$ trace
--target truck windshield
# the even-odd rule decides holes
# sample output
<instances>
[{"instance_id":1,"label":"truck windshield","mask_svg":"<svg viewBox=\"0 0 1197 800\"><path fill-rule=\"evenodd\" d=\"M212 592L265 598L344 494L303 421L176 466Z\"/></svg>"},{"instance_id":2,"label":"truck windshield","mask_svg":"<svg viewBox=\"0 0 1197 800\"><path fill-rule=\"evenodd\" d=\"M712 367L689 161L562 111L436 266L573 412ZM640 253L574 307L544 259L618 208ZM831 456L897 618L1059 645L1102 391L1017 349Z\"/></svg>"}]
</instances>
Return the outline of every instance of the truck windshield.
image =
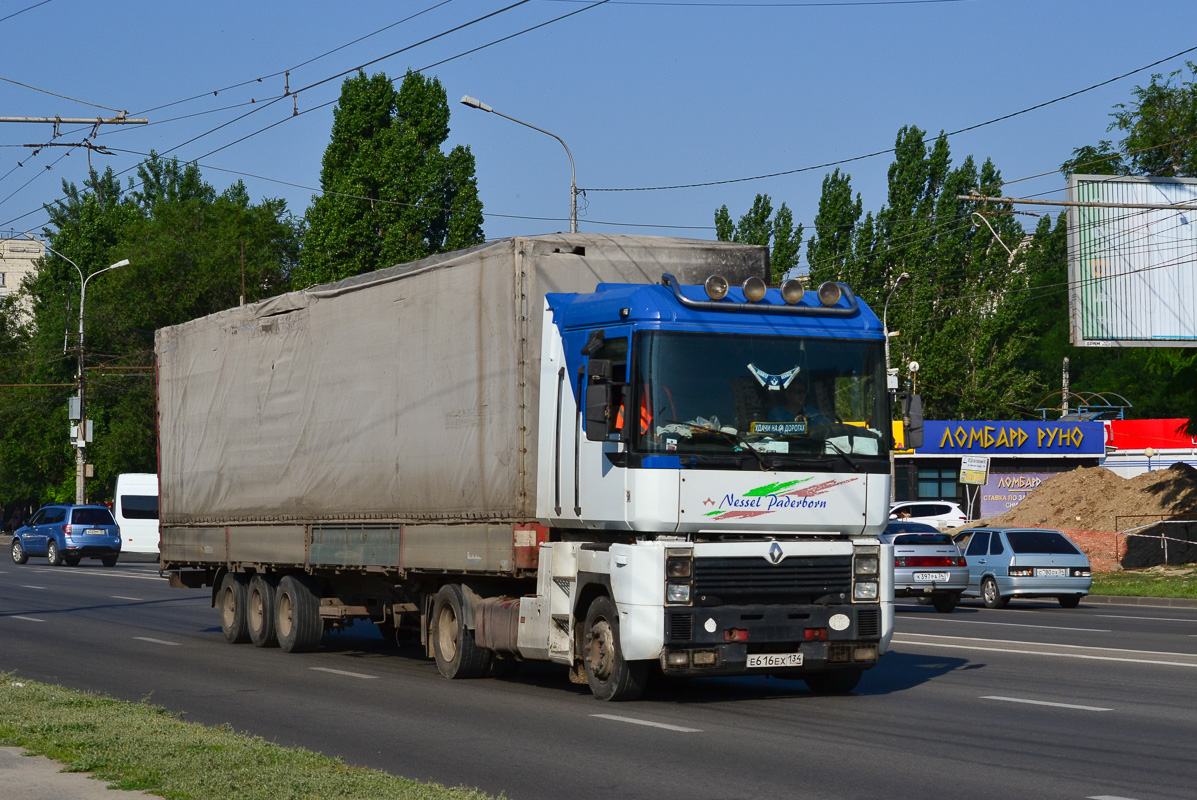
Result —
<instances>
[{"instance_id":1,"label":"truck windshield","mask_svg":"<svg viewBox=\"0 0 1197 800\"><path fill-rule=\"evenodd\" d=\"M639 413L631 434L632 448L640 452L702 457L750 456L777 469L796 459L849 465L887 459L892 433L881 342L786 336L668 332L645 332L636 338L632 384L632 405Z\"/></svg>"}]
</instances>

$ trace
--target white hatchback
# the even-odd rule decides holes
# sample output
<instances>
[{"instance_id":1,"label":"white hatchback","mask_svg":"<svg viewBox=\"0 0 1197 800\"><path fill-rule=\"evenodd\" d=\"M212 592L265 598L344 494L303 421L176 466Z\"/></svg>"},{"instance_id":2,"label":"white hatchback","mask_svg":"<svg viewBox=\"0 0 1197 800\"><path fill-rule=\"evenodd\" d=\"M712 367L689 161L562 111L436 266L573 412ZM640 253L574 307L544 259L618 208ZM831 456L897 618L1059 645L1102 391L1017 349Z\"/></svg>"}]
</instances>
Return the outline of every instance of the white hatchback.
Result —
<instances>
[{"instance_id":1,"label":"white hatchback","mask_svg":"<svg viewBox=\"0 0 1197 800\"><path fill-rule=\"evenodd\" d=\"M958 504L949 501L933 500L924 501L908 501L893 503L890 509L890 519L925 523L944 530L958 527L968 522L968 517Z\"/></svg>"}]
</instances>

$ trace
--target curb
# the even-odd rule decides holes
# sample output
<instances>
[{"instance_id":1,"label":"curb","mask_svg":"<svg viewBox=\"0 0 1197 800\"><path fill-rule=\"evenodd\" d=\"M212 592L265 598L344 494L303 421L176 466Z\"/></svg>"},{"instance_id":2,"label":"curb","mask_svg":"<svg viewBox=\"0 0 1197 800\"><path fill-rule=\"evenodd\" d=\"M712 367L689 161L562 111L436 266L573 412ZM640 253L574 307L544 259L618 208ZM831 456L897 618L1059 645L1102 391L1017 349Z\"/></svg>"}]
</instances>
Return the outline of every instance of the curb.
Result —
<instances>
[{"instance_id":1,"label":"curb","mask_svg":"<svg viewBox=\"0 0 1197 800\"><path fill-rule=\"evenodd\" d=\"M1183 598L1124 596L1094 595L1088 595L1084 597L1083 602L1096 604L1115 605L1124 605L1154 607L1190 608L1197 608L1197 599Z\"/></svg>"}]
</instances>

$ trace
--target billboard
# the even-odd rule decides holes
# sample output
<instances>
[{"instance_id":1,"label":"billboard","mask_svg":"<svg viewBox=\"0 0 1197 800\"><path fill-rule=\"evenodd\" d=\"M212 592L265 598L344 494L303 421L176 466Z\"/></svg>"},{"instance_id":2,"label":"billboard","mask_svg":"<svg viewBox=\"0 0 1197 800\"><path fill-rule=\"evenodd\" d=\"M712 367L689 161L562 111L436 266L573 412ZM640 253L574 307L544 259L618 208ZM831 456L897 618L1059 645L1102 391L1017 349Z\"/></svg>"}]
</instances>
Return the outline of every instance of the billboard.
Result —
<instances>
[{"instance_id":1,"label":"billboard","mask_svg":"<svg viewBox=\"0 0 1197 800\"><path fill-rule=\"evenodd\" d=\"M971 455L997 457L1097 457L1105 454L1105 433L1103 423L1096 421L1019 422L1011 421L929 421L924 422L924 443L915 453L920 456L931 455L958 456Z\"/></svg>"},{"instance_id":2,"label":"billboard","mask_svg":"<svg viewBox=\"0 0 1197 800\"><path fill-rule=\"evenodd\" d=\"M980 509L980 518L990 518L1000 516L1016 505L1045 480L1057 473L1037 473L995 474L991 473L982 490Z\"/></svg>"},{"instance_id":3,"label":"billboard","mask_svg":"<svg viewBox=\"0 0 1197 800\"><path fill-rule=\"evenodd\" d=\"M1079 346L1150 346L1197 347L1197 209L1197 179L1083 175L1072 175L1068 181L1067 202L1081 204L1068 210L1068 271L1072 343Z\"/></svg>"}]
</instances>

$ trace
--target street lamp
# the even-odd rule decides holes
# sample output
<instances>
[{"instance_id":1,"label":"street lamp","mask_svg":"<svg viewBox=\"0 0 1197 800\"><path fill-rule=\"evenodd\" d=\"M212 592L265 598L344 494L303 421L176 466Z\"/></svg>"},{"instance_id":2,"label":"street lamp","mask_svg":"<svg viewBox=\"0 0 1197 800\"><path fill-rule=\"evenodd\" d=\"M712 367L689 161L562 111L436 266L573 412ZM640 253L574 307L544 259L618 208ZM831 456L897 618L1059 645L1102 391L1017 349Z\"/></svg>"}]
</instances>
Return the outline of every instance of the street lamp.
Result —
<instances>
[{"instance_id":1,"label":"street lamp","mask_svg":"<svg viewBox=\"0 0 1197 800\"><path fill-rule=\"evenodd\" d=\"M557 140L565 149L571 164L570 228L570 233L577 233L577 199L576 175L573 157L568 147L560 137L548 131L497 111L492 107L469 95L464 95L460 102L469 107L495 114L550 136Z\"/></svg>"},{"instance_id":2,"label":"street lamp","mask_svg":"<svg viewBox=\"0 0 1197 800\"><path fill-rule=\"evenodd\" d=\"M896 290L906 281L910 279L909 273L903 271L898 277L886 298L883 309L884 354L885 358L887 389L892 395L898 390L897 368L890 368L890 342L891 334L888 328L888 308L889 302ZM894 452L891 446L889 453L890 482L890 503L894 501L896 496L895 485L895 459Z\"/></svg>"},{"instance_id":3,"label":"street lamp","mask_svg":"<svg viewBox=\"0 0 1197 800\"><path fill-rule=\"evenodd\" d=\"M85 396L84 327L84 311L86 287L91 278L110 270L125 266L130 263L128 259L124 259L84 277L82 269L70 258L44 244L46 250L58 256L72 265L78 272L81 286L80 293L77 363L78 374L77 378L79 402L79 418L76 441L76 504L85 504L85 465L84 448L86 444L86 430L87 424Z\"/></svg>"}]
</instances>

